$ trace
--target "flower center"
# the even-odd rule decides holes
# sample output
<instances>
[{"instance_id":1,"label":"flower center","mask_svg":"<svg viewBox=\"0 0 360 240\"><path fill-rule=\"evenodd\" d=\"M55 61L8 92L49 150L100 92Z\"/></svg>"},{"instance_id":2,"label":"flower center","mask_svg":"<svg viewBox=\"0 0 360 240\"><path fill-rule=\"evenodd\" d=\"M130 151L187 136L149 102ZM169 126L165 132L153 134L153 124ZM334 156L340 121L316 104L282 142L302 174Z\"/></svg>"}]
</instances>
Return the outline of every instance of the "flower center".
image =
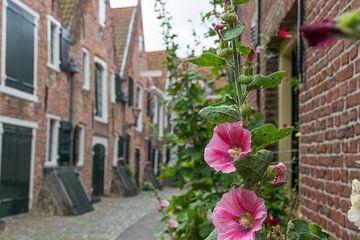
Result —
<instances>
[{"instance_id":1,"label":"flower center","mask_svg":"<svg viewBox=\"0 0 360 240\"><path fill-rule=\"evenodd\" d=\"M244 216L239 217L239 223L242 228L245 229L251 228L253 226L254 220L253 216L249 213L248 212L243 215Z\"/></svg>"},{"instance_id":2,"label":"flower center","mask_svg":"<svg viewBox=\"0 0 360 240\"><path fill-rule=\"evenodd\" d=\"M242 152L243 151L241 147L234 147L236 148L229 149L228 152L229 155L234 158L240 157L240 155Z\"/></svg>"}]
</instances>

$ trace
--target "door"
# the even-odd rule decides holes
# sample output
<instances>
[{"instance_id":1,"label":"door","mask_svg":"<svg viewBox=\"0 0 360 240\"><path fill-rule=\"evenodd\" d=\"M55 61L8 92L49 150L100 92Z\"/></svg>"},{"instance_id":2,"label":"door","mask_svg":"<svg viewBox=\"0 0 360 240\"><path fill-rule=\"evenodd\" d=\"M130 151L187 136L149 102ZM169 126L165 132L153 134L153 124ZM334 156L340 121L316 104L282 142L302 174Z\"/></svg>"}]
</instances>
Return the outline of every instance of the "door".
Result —
<instances>
[{"instance_id":1,"label":"door","mask_svg":"<svg viewBox=\"0 0 360 240\"><path fill-rule=\"evenodd\" d=\"M93 196L96 197L102 196L104 192L104 173L105 165L104 167L105 161L105 147L101 144L96 144L93 148L93 173L92 178Z\"/></svg>"},{"instance_id":2,"label":"door","mask_svg":"<svg viewBox=\"0 0 360 240\"><path fill-rule=\"evenodd\" d=\"M32 129L5 124L3 126L4 130L2 144L1 160L0 185L0 218L12 215L15 215L28 212L29 208L30 179L31 159Z\"/></svg>"},{"instance_id":3,"label":"door","mask_svg":"<svg viewBox=\"0 0 360 240\"><path fill-rule=\"evenodd\" d=\"M140 168L141 156L140 149L136 149L135 152L135 159L136 163L134 164L136 164L135 169L136 167L135 172L135 178L136 184L139 188L140 184Z\"/></svg>"}]
</instances>

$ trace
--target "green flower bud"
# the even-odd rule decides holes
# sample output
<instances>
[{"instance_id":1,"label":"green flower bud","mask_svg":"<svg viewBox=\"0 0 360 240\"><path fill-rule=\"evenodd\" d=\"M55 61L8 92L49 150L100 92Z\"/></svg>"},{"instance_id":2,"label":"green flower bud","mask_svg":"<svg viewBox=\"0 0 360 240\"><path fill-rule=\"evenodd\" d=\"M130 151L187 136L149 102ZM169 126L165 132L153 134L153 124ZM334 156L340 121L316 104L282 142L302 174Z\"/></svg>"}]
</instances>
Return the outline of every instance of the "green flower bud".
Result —
<instances>
[{"instance_id":1,"label":"green flower bud","mask_svg":"<svg viewBox=\"0 0 360 240\"><path fill-rule=\"evenodd\" d=\"M240 84L248 84L252 82L254 78L254 76L240 75L242 76L239 76L238 80Z\"/></svg>"},{"instance_id":2,"label":"green flower bud","mask_svg":"<svg viewBox=\"0 0 360 240\"><path fill-rule=\"evenodd\" d=\"M221 58L225 58L231 56L232 54L232 50L229 48L223 48L225 49L221 49L218 54Z\"/></svg>"},{"instance_id":3,"label":"green flower bud","mask_svg":"<svg viewBox=\"0 0 360 240\"><path fill-rule=\"evenodd\" d=\"M222 17L223 20L229 23L233 23L238 21L237 16L235 13L225 13Z\"/></svg>"},{"instance_id":4,"label":"green flower bud","mask_svg":"<svg viewBox=\"0 0 360 240\"><path fill-rule=\"evenodd\" d=\"M266 182L270 182L278 175L278 171L272 166L269 166L265 174L264 178Z\"/></svg>"}]
</instances>

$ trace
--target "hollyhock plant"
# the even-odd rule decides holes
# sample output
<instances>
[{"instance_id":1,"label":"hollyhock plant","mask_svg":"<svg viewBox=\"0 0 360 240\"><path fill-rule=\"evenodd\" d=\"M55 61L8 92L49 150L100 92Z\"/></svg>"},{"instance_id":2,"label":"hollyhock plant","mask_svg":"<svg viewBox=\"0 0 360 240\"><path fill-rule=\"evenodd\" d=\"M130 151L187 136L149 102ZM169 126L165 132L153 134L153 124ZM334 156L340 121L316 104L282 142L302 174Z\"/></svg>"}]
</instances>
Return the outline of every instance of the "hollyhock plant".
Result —
<instances>
[{"instance_id":1,"label":"hollyhock plant","mask_svg":"<svg viewBox=\"0 0 360 240\"><path fill-rule=\"evenodd\" d=\"M165 200L167 199L163 199L159 201L159 204L161 208L166 208L170 205L169 201Z\"/></svg>"},{"instance_id":2,"label":"hollyhock plant","mask_svg":"<svg viewBox=\"0 0 360 240\"><path fill-rule=\"evenodd\" d=\"M236 171L234 163L237 159L244 156L252 151L251 146L251 132L243 127L243 121L238 122L230 123L225 123L215 127L213 136L208 144L205 149L204 156L205 160L208 164L211 167L218 172L229 173Z\"/></svg>"},{"instance_id":3,"label":"hollyhock plant","mask_svg":"<svg viewBox=\"0 0 360 240\"><path fill-rule=\"evenodd\" d=\"M179 224L176 220L170 220L167 222L167 226L170 228L176 228L180 225Z\"/></svg>"},{"instance_id":4,"label":"hollyhock plant","mask_svg":"<svg viewBox=\"0 0 360 240\"><path fill-rule=\"evenodd\" d=\"M286 30L282 28L282 29L279 30L279 37L283 39L292 39L293 37L293 35L291 34Z\"/></svg>"},{"instance_id":5,"label":"hollyhock plant","mask_svg":"<svg viewBox=\"0 0 360 240\"><path fill-rule=\"evenodd\" d=\"M279 221L279 220L278 218L271 215L270 215L266 222L267 225L270 226L274 226L278 225Z\"/></svg>"},{"instance_id":6,"label":"hollyhock plant","mask_svg":"<svg viewBox=\"0 0 360 240\"><path fill-rule=\"evenodd\" d=\"M356 225L360 230L360 181L355 179L352 183L352 193L350 197L351 203L351 207L349 211L348 212L348 219Z\"/></svg>"},{"instance_id":7,"label":"hollyhock plant","mask_svg":"<svg viewBox=\"0 0 360 240\"><path fill-rule=\"evenodd\" d=\"M286 167L284 163L280 163L272 167L276 170L277 174L273 180L271 182L273 185L282 183L286 182Z\"/></svg>"},{"instance_id":8,"label":"hollyhock plant","mask_svg":"<svg viewBox=\"0 0 360 240\"><path fill-rule=\"evenodd\" d=\"M264 221L267 215L267 211L263 199L257 196L254 192L248 190L232 188L229 192L224 194L221 199L217 204L211 216L212 221L217 231L218 236L217 240L224 240L233 239L254 240L256 239L255 234L257 231L261 230L263 221Z\"/></svg>"},{"instance_id":9,"label":"hollyhock plant","mask_svg":"<svg viewBox=\"0 0 360 240\"><path fill-rule=\"evenodd\" d=\"M335 43L337 41L335 36L341 32L338 29L334 20L324 20L324 21L317 23L316 23L309 25L305 25L300 27L301 36L305 39L310 47L315 47L319 49Z\"/></svg>"}]
</instances>

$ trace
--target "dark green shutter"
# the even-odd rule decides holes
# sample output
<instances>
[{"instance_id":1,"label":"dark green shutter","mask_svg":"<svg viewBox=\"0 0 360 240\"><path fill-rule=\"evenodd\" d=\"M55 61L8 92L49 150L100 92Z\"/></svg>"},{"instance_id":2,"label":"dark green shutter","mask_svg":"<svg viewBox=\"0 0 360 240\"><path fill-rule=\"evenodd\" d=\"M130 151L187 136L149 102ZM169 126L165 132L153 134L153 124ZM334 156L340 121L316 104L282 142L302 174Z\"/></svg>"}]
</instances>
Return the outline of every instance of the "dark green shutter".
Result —
<instances>
[{"instance_id":1,"label":"dark green shutter","mask_svg":"<svg viewBox=\"0 0 360 240\"><path fill-rule=\"evenodd\" d=\"M147 94L147 103L146 101L147 107L147 116L151 116L151 94L149 91Z\"/></svg>"},{"instance_id":2,"label":"dark green shutter","mask_svg":"<svg viewBox=\"0 0 360 240\"><path fill-rule=\"evenodd\" d=\"M128 134L126 134L126 140L125 138L126 143L125 154L125 162L128 163L129 163L130 155L130 150L131 140L131 136Z\"/></svg>"},{"instance_id":3,"label":"dark green shutter","mask_svg":"<svg viewBox=\"0 0 360 240\"><path fill-rule=\"evenodd\" d=\"M128 87L128 105L131 106L133 105L133 99L134 85L134 81L132 77L129 78Z\"/></svg>"},{"instance_id":4,"label":"dark green shutter","mask_svg":"<svg viewBox=\"0 0 360 240\"><path fill-rule=\"evenodd\" d=\"M35 37L34 33L35 25L35 18L23 9L11 1L9 0L7 8L6 43L6 85L32 94L34 91L34 59L35 49L34 51Z\"/></svg>"},{"instance_id":5,"label":"dark green shutter","mask_svg":"<svg viewBox=\"0 0 360 240\"><path fill-rule=\"evenodd\" d=\"M72 128L70 123L68 122L62 121L59 133L59 161L64 162L68 162L70 161L70 157L71 139L71 132Z\"/></svg>"},{"instance_id":6,"label":"dark green shutter","mask_svg":"<svg viewBox=\"0 0 360 240\"><path fill-rule=\"evenodd\" d=\"M150 138L148 141L148 162L152 162L152 142Z\"/></svg>"},{"instance_id":7,"label":"dark green shutter","mask_svg":"<svg viewBox=\"0 0 360 240\"><path fill-rule=\"evenodd\" d=\"M95 115L101 117L102 115L102 86L102 79L103 69L101 65L97 63L95 65L95 85L95 111L96 109Z\"/></svg>"},{"instance_id":8,"label":"dark green shutter","mask_svg":"<svg viewBox=\"0 0 360 240\"><path fill-rule=\"evenodd\" d=\"M60 67L62 71L67 72L69 67L69 60L70 62L69 54L70 40L70 36L69 31L64 28L61 28L60 41L60 57L61 63Z\"/></svg>"},{"instance_id":9,"label":"dark green shutter","mask_svg":"<svg viewBox=\"0 0 360 240\"><path fill-rule=\"evenodd\" d=\"M118 143L118 158L124 157L124 138L123 136L119 136Z\"/></svg>"},{"instance_id":10,"label":"dark green shutter","mask_svg":"<svg viewBox=\"0 0 360 240\"><path fill-rule=\"evenodd\" d=\"M116 74L115 77L115 85L116 91L115 89L116 96L116 100L117 102L121 102L122 100L122 80L119 74Z\"/></svg>"}]
</instances>

